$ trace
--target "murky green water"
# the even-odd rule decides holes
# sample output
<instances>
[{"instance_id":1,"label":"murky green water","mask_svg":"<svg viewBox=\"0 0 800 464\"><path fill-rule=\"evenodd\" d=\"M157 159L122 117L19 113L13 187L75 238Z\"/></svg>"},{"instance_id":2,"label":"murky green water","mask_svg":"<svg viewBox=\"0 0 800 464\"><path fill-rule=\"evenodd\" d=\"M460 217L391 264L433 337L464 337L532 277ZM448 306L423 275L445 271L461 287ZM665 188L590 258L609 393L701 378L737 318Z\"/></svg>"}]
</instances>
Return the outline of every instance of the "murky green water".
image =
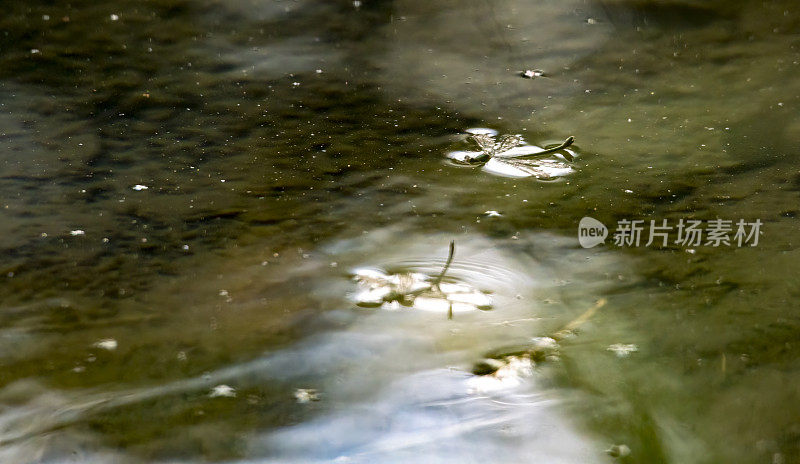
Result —
<instances>
[{"instance_id":1,"label":"murky green water","mask_svg":"<svg viewBox=\"0 0 800 464\"><path fill-rule=\"evenodd\" d=\"M800 352L798 216L800 121L800 19L795 2L457 1L171 0L96 2L8 2L0 19L0 461L5 462L310 462L800 463ZM585 215L614 228L620 219L762 221L758 246L620 246L579 247L576 228ZM448 162L448 153L471 148L464 132L472 127L519 135L530 145L545 146L576 136L571 171L550 180L505 177ZM444 281L492 299L483 310L419 310L396 299L361 309L354 301L357 269L418 273L420 282L435 283L453 239L457 249ZM557 350L534 365L513 361L494 376L473 375L475 363L545 336L558 337ZM546 75L527 80L519 74L540 68ZM589 317L579 317L604 298L608 302ZM578 317L574 332L559 331Z\"/></svg>"}]
</instances>

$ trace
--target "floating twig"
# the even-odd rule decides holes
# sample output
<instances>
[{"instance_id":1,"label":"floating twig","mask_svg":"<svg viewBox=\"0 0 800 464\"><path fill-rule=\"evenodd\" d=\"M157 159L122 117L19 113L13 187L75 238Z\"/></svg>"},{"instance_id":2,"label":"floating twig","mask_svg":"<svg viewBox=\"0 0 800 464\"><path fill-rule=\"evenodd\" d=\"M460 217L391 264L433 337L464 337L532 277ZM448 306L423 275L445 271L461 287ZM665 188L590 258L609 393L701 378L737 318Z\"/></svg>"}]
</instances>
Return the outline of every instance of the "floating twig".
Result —
<instances>
[{"instance_id":1,"label":"floating twig","mask_svg":"<svg viewBox=\"0 0 800 464\"><path fill-rule=\"evenodd\" d=\"M575 332L578 328L589 320L607 302L606 298L601 298L590 308L557 331L548 336L534 339L535 343L523 345L511 346L488 353L483 359L473 366L472 373L478 375L491 375L508 364L510 359L517 358L525 358L533 362L540 362L546 360L548 356L557 353L558 342Z\"/></svg>"}]
</instances>

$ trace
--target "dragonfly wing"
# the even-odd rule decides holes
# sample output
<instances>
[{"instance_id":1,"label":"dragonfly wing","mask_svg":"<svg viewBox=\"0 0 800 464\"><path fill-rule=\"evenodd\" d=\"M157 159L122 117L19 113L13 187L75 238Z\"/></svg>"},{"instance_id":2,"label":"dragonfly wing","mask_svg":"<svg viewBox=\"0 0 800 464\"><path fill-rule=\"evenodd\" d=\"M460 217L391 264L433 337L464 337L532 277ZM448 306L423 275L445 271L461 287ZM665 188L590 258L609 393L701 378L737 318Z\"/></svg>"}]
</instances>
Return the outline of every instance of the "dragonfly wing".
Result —
<instances>
[{"instance_id":1,"label":"dragonfly wing","mask_svg":"<svg viewBox=\"0 0 800 464\"><path fill-rule=\"evenodd\" d=\"M518 146L522 143L521 137L517 135L502 135L495 144L494 142L493 151L496 154L506 152Z\"/></svg>"},{"instance_id":2,"label":"dragonfly wing","mask_svg":"<svg viewBox=\"0 0 800 464\"><path fill-rule=\"evenodd\" d=\"M501 157L507 158L512 157L518 157L530 155L534 155L544 151L544 149L536 146L530 145L523 145L514 147L497 154L496 156Z\"/></svg>"},{"instance_id":3,"label":"dragonfly wing","mask_svg":"<svg viewBox=\"0 0 800 464\"><path fill-rule=\"evenodd\" d=\"M507 158L508 159L493 158L483 166L485 170L494 174L509 177L535 177L541 179L550 179L568 174L572 172L572 168L567 164L561 161L554 159L530 160Z\"/></svg>"}]
</instances>

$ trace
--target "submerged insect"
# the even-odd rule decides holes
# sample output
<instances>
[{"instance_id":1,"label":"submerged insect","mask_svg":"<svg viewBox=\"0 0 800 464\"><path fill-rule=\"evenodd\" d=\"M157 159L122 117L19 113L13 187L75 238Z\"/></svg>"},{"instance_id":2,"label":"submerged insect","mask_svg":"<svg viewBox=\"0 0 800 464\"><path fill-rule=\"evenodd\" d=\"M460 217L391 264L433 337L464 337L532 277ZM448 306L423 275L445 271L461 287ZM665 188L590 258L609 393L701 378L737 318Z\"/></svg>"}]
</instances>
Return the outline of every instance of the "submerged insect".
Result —
<instances>
[{"instance_id":1,"label":"submerged insect","mask_svg":"<svg viewBox=\"0 0 800 464\"><path fill-rule=\"evenodd\" d=\"M568 149L574 142L574 137L570 136L562 143L557 146L546 149L526 144L520 135L503 135L497 136L496 132L485 130L475 130L470 132L468 139L479 149L475 151L461 151L451 152L448 156L454 163L462 165L483 167L488 172L503 176L514 177L525 177L534 176L541 179L549 179L570 173L572 169L568 163L574 160L572 152ZM546 159L542 156L559 154Z\"/></svg>"}]
</instances>

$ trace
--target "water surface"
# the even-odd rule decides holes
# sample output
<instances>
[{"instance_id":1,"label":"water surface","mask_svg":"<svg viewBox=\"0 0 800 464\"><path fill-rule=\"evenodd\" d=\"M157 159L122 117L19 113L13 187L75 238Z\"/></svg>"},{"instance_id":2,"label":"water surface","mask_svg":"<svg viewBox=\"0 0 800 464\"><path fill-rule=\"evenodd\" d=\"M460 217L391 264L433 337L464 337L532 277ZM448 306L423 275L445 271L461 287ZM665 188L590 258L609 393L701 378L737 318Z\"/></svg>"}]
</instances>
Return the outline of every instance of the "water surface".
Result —
<instances>
[{"instance_id":1,"label":"water surface","mask_svg":"<svg viewBox=\"0 0 800 464\"><path fill-rule=\"evenodd\" d=\"M793 2L514 1L323 1L167 0L82 2L11 2L0 21L0 422L2 462L465 462L789 463L800 460L797 249L800 20ZM492 295L492 309L454 313L359 308L352 302L354 269L412 267L436 275L453 239L457 250L448 276ZM741 219L764 222L758 247L615 247L580 248L576 225L586 215L613 227L619 220ZM576 136L571 172L552 180L503 177L448 162L471 127L522 135L530 145L545 146ZM487 354L555 333L604 298L608 303L559 344L557 356L503 382L481 381L471 370ZM318 401L298 402L297 389L316 389ZM624 444L631 454L614 459L605 451ZM523 79L525 69L542 69L544 76ZM617 345L637 348L622 357Z\"/></svg>"}]
</instances>

